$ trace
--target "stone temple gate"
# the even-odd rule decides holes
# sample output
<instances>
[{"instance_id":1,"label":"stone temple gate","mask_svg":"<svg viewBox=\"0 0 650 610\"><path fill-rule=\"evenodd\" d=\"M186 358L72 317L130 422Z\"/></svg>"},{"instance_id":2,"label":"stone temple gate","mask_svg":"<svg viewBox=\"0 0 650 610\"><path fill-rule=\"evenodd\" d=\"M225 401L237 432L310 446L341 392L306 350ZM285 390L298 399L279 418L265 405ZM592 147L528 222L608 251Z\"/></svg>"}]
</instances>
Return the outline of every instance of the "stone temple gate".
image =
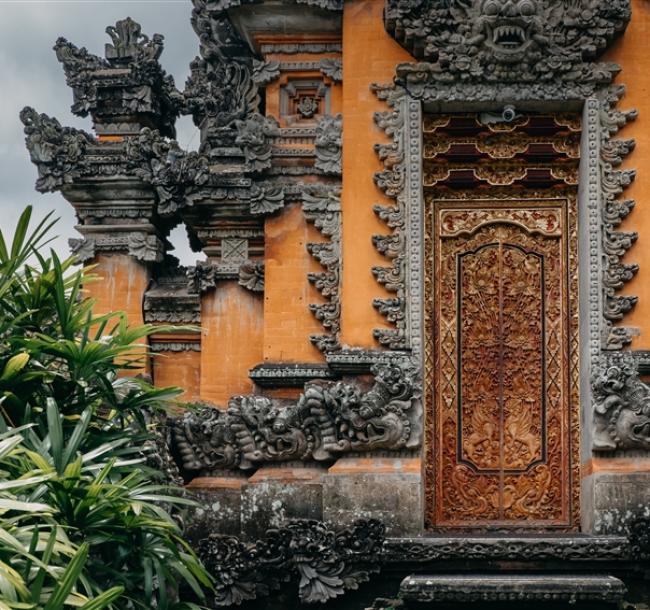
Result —
<instances>
[{"instance_id":1,"label":"stone temple gate","mask_svg":"<svg viewBox=\"0 0 650 610\"><path fill-rule=\"evenodd\" d=\"M182 92L162 67L163 36L148 36L129 18L111 26L103 58L60 38L54 48L73 93L73 113L92 119L94 134L70 128L28 107L21 114L40 192L59 190L75 208L80 236L70 246L81 262L93 262L105 281L89 287L100 310L125 309L131 321L178 327L152 335L146 372L157 386L180 385L196 408L168 422L168 449L187 488L202 504L187 526L202 556L222 578L215 604L273 608L328 601L352 589L341 609L518 601L610 607L641 595L650 551L650 399L650 326L643 302L640 266L626 255L638 237L626 224L645 215L625 193L637 176L626 159L645 132L633 130L638 111L621 107L626 71L634 72L641 107L649 73L642 46L650 15L642 0L623 0L270 0L193 0L192 21L200 46ZM169 232L184 224L193 249L207 259L183 268L170 252ZM201 133L198 151L184 151L175 143L175 120L189 114ZM294 574L301 578L292 598L281 583ZM640 178L650 164L639 156Z\"/></svg>"}]
</instances>

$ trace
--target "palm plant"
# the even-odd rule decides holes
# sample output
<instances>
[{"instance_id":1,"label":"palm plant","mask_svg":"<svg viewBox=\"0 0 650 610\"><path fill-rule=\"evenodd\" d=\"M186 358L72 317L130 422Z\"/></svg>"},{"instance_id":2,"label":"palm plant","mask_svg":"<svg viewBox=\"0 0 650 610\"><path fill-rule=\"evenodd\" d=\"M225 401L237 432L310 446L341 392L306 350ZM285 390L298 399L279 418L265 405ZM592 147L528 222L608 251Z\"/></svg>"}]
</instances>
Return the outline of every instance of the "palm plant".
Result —
<instances>
[{"instance_id":1,"label":"palm plant","mask_svg":"<svg viewBox=\"0 0 650 610\"><path fill-rule=\"evenodd\" d=\"M0 496L0 529L20 524L22 538L16 538L29 557L0 537L0 556L22 557L27 570L12 576L18 587L7 600L3 585L9 576L0 574L0 600L12 608L43 608L43 585L24 602L25 592L37 566L45 571L40 579L53 579L47 594L53 596L55 582L73 583L55 598L66 604L104 603L114 608L170 608L193 607L185 598L203 600L203 588L212 586L210 579L184 538L173 515L191 502L183 497L182 489L165 484L165 476L150 465L149 454L154 448L150 421L169 407L178 390L153 388L142 379L124 376L124 371L140 366L146 353L146 336L161 329L150 326L129 327L124 314L93 315L93 302L85 295L83 287L92 280L92 269L73 269L74 258L61 261L53 251L47 258L40 253L51 223L46 219L29 235L30 208L21 217L10 249L0 235L0 434L21 441L0 465L0 490L7 484L17 503L3 509ZM20 511L19 506L40 509ZM30 530L36 538L24 538Z\"/></svg>"}]
</instances>

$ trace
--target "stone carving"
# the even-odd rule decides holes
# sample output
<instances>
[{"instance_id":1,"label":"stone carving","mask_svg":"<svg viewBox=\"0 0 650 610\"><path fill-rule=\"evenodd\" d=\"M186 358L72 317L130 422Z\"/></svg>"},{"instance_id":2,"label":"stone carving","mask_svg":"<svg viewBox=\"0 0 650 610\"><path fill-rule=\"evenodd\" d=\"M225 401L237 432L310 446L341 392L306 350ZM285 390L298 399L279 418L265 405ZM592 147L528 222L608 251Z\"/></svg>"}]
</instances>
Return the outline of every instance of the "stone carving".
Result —
<instances>
[{"instance_id":1,"label":"stone carving","mask_svg":"<svg viewBox=\"0 0 650 610\"><path fill-rule=\"evenodd\" d=\"M318 123L316 127L315 149L316 155L315 167L325 173L332 174L340 174L342 168L341 164L342 156L342 115L338 114L334 116L324 116Z\"/></svg>"},{"instance_id":2,"label":"stone carving","mask_svg":"<svg viewBox=\"0 0 650 610\"><path fill-rule=\"evenodd\" d=\"M253 292L264 292L264 263L259 261L248 261L240 265L238 283L245 288Z\"/></svg>"},{"instance_id":3,"label":"stone carving","mask_svg":"<svg viewBox=\"0 0 650 610\"><path fill-rule=\"evenodd\" d=\"M633 355L620 353L603 355L599 364L594 370L591 381L594 404L594 432L593 447L595 451L611 451L617 449L650 449L650 388L639 379L636 361Z\"/></svg>"},{"instance_id":4,"label":"stone carving","mask_svg":"<svg viewBox=\"0 0 650 610\"><path fill-rule=\"evenodd\" d=\"M197 261L196 267L187 268L187 274L188 282L187 289L190 294L203 294L215 288L217 279L216 270L216 266L212 263L208 261Z\"/></svg>"},{"instance_id":5,"label":"stone carving","mask_svg":"<svg viewBox=\"0 0 650 610\"><path fill-rule=\"evenodd\" d=\"M115 26L107 26L106 33L112 38L112 44L106 44L105 51L105 55L108 60L127 60L135 58L143 58L154 61L158 60L163 50L163 43L164 37L159 34L154 34L153 39L149 40L147 36L142 34L140 25L129 17L124 20L118 21Z\"/></svg>"},{"instance_id":6,"label":"stone carving","mask_svg":"<svg viewBox=\"0 0 650 610\"><path fill-rule=\"evenodd\" d=\"M267 187L265 188L254 185L251 190L250 201L250 213L254 215L267 215L276 212L284 207L284 190L280 187Z\"/></svg>"},{"instance_id":7,"label":"stone carving","mask_svg":"<svg viewBox=\"0 0 650 610\"><path fill-rule=\"evenodd\" d=\"M64 185L69 183L89 170L84 163L84 157L87 147L95 144L95 139L89 134L83 131L72 128L62 127L56 119L43 114L38 114L33 108L25 107L20 114L20 118L24 125L24 130L26 137L26 144L31 160L36 166L38 170L38 177L35 188L40 192L54 191Z\"/></svg>"},{"instance_id":8,"label":"stone carving","mask_svg":"<svg viewBox=\"0 0 650 610\"><path fill-rule=\"evenodd\" d=\"M406 332L406 285L405 281L406 265L406 226L404 188L404 179L406 171L404 160L404 115L399 110L399 101L392 101L396 104L393 111L375 113L374 118L376 123L393 141L388 144L376 145L375 149L385 168L382 172L375 175L375 183L387 196L395 199L394 205L375 205L373 210L392 232L388 235L374 235L373 240L375 248L391 262L391 266L373 267L372 271L378 281L388 292L393 293L394 297L374 299L373 304L393 328L374 329L374 335L381 345L394 349L404 349L408 343Z\"/></svg>"},{"instance_id":9,"label":"stone carving","mask_svg":"<svg viewBox=\"0 0 650 610\"><path fill-rule=\"evenodd\" d=\"M325 272L309 273L308 279L327 301L322 304L310 304L309 307L316 318L320 321L327 333L323 335L311 335L310 340L321 352L329 352L340 348L339 338L340 332L340 315L341 311L340 298L341 233L340 191L336 189L320 194L305 193L303 200L303 210L307 221L313 223L328 241L307 244L308 251L324 268Z\"/></svg>"},{"instance_id":10,"label":"stone carving","mask_svg":"<svg viewBox=\"0 0 650 610\"><path fill-rule=\"evenodd\" d=\"M255 59L253 61L253 81L259 86L263 86L268 84L280 76L280 62L276 60L268 60L264 61Z\"/></svg>"},{"instance_id":11,"label":"stone carving","mask_svg":"<svg viewBox=\"0 0 650 610\"><path fill-rule=\"evenodd\" d=\"M168 342L158 342L150 344L150 351L155 353L166 352L183 352L190 351L201 352L201 346L199 342L166 341Z\"/></svg>"},{"instance_id":12,"label":"stone carving","mask_svg":"<svg viewBox=\"0 0 650 610\"><path fill-rule=\"evenodd\" d=\"M507 537L491 536L487 537L477 536L440 536L417 539L388 539L384 546L384 558L387 563L401 563L406 561L412 564L438 563L451 560L471 561L475 560L516 561L541 561L545 560L574 561L589 560L595 557L612 561L619 561L628 559L630 555L630 542L623 536L560 536L552 537L516 536L512 535Z\"/></svg>"},{"instance_id":13,"label":"stone carving","mask_svg":"<svg viewBox=\"0 0 650 610\"><path fill-rule=\"evenodd\" d=\"M327 460L346 452L364 452L378 449L393 450L418 447L421 432L413 426L421 416L419 381L417 372L409 360L394 358L388 362L376 364L371 369L374 379L373 386L366 390L360 385L344 382L308 382L296 403L287 405L280 400L259 396L238 396L231 399L227 410L205 409L199 412L189 412L177 420L174 427L174 439L186 473L206 475L215 470L239 468L245 470L264 463L297 460Z\"/></svg>"},{"instance_id":14,"label":"stone carving","mask_svg":"<svg viewBox=\"0 0 650 610\"><path fill-rule=\"evenodd\" d=\"M320 61L320 69L323 74L331 79L336 82L342 82L343 78L342 60L338 58L325 58Z\"/></svg>"},{"instance_id":15,"label":"stone carving","mask_svg":"<svg viewBox=\"0 0 650 610\"><path fill-rule=\"evenodd\" d=\"M285 582L298 581L298 596L302 603L324 603L343 594L346 590L357 589L361 583L368 581L371 574L379 572L384 530L383 524L375 520L359 520L349 528L337 532L329 525L315 520L291 520L282 528L268 530L264 539L245 544L235 537L213 534L199 541L198 548L199 557L217 582L214 603L217 607L229 607L239 605L244 601L268 596Z\"/></svg>"},{"instance_id":16,"label":"stone carving","mask_svg":"<svg viewBox=\"0 0 650 610\"><path fill-rule=\"evenodd\" d=\"M174 137L174 122L178 115L181 97L174 84L173 78L165 73L158 62L163 49L163 36L156 34L150 39L141 33L141 26L128 17L105 29L113 41L105 46L106 60L93 55L84 48L80 49L62 37L58 39L54 48L58 59L62 63L68 84L73 90L73 101L72 112L80 116L92 115L98 132L107 129L128 134L141 127L136 114L148 115L164 135Z\"/></svg>"},{"instance_id":17,"label":"stone carving","mask_svg":"<svg viewBox=\"0 0 650 610\"><path fill-rule=\"evenodd\" d=\"M271 167L271 160L272 148L269 138L279 136L279 126L276 120L271 117L267 117L263 116L258 113L254 113L248 118L244 120L236 120L235 125L237 132L235 144L241 147L250 170L257 172Z\"/></svg>"},{"instance_id":18,"label":"stone carving","mask_svg":"<svg viewBox=\"0 0 650 610\"><path fill-rule=\"evenodd\" d=\"M634 207L634 201L618 199L625 189L631 183L637 173L633 170L624 170L616 169L634 148L634 141L629 139L619 139L613 138L621 128L638 116L636 110L622 111L616 109L617 102L624 96L625 88L621 85L613 85L599 92L598 97L600 103L599 114L601 130L600 153L602 233L602 247L604 258L602 274L603 302L603 316L605 320L602 341L604 350L619 349L629 344L634 333L634 329L622 327L613 327L613 323L619 322L634 306L639 298L635 296L620 295L616 293L638 272L638 265L622 262L624 255L634 243L639 235L635 232L623 232L615 230Z\"/></svg>"},{"instance_id":19,"label":"stone carving","mask_svg":"<svg viewBox=\"0 0 650 610\"><path fill-rule=\"evenodd\" d=\"M157 236L143 233L134 233L129 234L127 245L129 254L139 260L145 262L161 262L164 258L164 245Z\"/></svg>"},{"instance_id":20,"label":"stone carving","mask_svg":"<svg viewBox=\"0 0 650 610\"><path fill-rule=\"evenodd\" d=\"M216 11L214 6L206 0L194 0L194 9L192 15L192 24L199 37L201 57L197 57L190 65L190 74L184 90L184 113L191 114L195 123L202 131L202 152L221 147L233 147L238 136L235 121L244 121L257 111L259 100L257 88L253 78L253 56L247 46L239 37L226 14Z\"/></svg>"},{"instance_id":21,"label":"stone carving","mask_svg":"<svg viewBox=\"0 0 650 610\"><path fill-rule=\"evenodd\" d=\"M630 17L630 0L615 0L607 3L591 0L573 6L551 0L510 2L505 0L471 0L467 2L442 3L419 0L408 2L401 0L387 0L385 15L386 29L417 58L430 62L438 71L428 74L439 81L456 79L461 80L503 82L529 82L554 80L567 81L598 78L599 67L586 63L593 60L625 29Z\"/></svg>"},{"instance_id":22,"label":"stone carving","mask_svg":"<svg viewBox=\"0 0 650 610\"><path fill-rule=\"evenodd\" d=\"M78 260L82 263L92 260L95 256L95 250L96 244L94 239L90 238L85 238L81 239L75 238L69 238L68 243L72 254L76 256Z\"/></svg>"},{"instance_id":23,"label":"stone carving","mask_svg":"<svg viewBox=\"0 0 650 610\"><path fill-rule=\"evenodd\" d=\"M211 10L218 11L223 11L235 7L256 2L256 0L199 0L206 4ZM339 11L343 10L343 0L295 0L297 4L304 4L328 10ZM193 0L196 7L198 0Z\"/></svg>"}]
</instances>

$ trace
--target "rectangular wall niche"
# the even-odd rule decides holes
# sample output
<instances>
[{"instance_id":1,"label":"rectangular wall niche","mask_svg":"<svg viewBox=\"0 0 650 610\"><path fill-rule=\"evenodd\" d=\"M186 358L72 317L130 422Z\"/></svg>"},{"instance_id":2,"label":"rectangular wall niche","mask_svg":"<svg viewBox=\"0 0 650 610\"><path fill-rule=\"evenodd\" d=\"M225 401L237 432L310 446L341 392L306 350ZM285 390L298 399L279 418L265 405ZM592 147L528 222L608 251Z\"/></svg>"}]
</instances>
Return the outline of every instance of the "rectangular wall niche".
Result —
<instances>
[{"instance_id":1,"label":"rectangular wall niche","mask_svg":"<svg viewBox=\"0 0 650 610\"><path fill-rule=\"evenodd\" d=\"M426 258L427 504L427 523L434 528L498 528L573 529L578 524L579 496L579 397L577 193L581 119L573 115L521 115L510 123L494 122L490 115L429 115L424 118L424 155L423 166L426 224Z\"/></svg>"}]
</instances>

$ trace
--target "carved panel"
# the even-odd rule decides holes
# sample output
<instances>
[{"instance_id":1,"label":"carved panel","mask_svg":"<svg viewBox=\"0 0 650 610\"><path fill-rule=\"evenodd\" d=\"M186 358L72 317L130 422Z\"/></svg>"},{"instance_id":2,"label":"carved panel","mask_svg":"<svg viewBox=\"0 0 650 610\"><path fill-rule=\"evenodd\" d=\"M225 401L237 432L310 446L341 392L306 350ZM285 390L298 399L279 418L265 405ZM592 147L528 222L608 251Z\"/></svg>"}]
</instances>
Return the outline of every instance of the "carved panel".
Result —
<instances>
[{"instance_id":1,"label":"carved panel","mask_svg":"<svg viewBox=\"0 0 650 610\"><path fill-rule=\"evenodd\" d=\"M564 200L442 201L430 197L427 202L431 216L428 229L431 244L426 271L434 274L434 303L429 312L436 330L433 352L434 375L432 402L435 413L435 435L431 457L435 470L435 509L430 516L437 526L543 525L568 527L572 525L571 463L574 459L571 419L577 417L573 377L566 364L578 355L571 352L573 310L577 304L568 291L567 278L576 257L569 257L570 224L575 221L575 196Z\"/></svg>"}]
</instances>

